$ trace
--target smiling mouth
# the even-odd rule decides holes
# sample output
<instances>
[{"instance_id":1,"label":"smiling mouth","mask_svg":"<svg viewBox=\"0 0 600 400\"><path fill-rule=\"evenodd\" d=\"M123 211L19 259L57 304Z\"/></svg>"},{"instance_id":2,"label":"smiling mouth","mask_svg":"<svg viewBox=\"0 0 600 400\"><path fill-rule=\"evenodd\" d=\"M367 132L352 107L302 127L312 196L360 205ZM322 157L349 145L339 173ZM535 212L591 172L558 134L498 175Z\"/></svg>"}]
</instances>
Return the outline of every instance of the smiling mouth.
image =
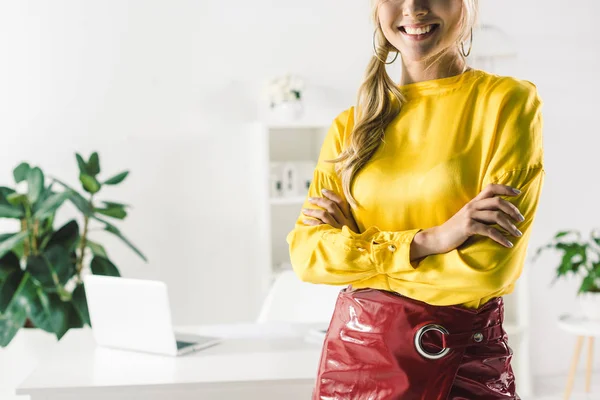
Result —
<instances>
[{"instance_id":1,"label":"smiling mouth","mask_svg":"<svg viewBox=\"0 0 600 400\"><path fill-rule=\"evenodd\" d=\"M417 28L407 28L404 26L400 26L399 29L403 34L414 37L423 37L428 36L435 32L439 26L439 24L432 24Z\"/></svg>"}]
</instances>

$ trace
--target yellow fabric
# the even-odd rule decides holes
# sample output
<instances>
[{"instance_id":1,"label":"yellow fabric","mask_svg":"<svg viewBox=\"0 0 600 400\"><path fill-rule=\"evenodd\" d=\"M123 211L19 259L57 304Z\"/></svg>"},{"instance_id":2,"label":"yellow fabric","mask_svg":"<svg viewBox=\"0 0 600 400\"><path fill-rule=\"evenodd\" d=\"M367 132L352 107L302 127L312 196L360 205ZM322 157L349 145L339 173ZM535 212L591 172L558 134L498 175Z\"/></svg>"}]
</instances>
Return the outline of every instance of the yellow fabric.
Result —
<instances>
[{"instance_id":1,"label":"yellow fabric","mask_svg":"<svg viewBox=\"0 0 600 400\"><path fill-rule=\"evenodd\" d=\"M408 99L397 118L386 128L384 141L368 164L357 174L351 189L360 207L351 210L361 233L355 233L346 226L339 230L327 224L311 226L302 223L307 216L301 213L286 238L293 268L301 280L317 283L389 290L435 305L461 305L475 309L491 298L512 292L524 265L529 238L544 180L541 100L532 82L472 69L459 75L398 86ZM491 182L513 186L523 191L518 197L502 196L518 207L526 220L516 225L524 234L516 238L495 224L515 246L509 249L485 236L475 235L458 248L446 253L427 256L418 262L410 262L410 245L417 232L444 223ZM334 164L323 161L337 156L345 146L354 122L354 106L336 116L326 135L303 208L320 208L308 202L308 197L324 197L320 190L325 187L344 197Z\"/></svg>"}]
</instances>

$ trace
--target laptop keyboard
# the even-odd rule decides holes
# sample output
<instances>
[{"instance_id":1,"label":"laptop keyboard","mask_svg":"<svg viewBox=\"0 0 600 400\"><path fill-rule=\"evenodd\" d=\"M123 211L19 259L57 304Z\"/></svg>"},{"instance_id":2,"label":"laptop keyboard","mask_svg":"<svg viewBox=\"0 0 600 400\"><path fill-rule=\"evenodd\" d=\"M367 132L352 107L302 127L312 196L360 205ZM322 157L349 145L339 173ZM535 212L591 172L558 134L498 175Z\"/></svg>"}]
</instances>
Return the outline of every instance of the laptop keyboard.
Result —
<instances>
[{"instance_id":1,"label":"laptop keyboard","mask_svg":"<svg viewBox=\"0 0 600 400\"><path fill-rule=\"evenodd\" d=\"M183 348L188 347L194 344L194 343L182 341L176 341L177 345L177 349L179 350Z\"/></svg>"}]
</instances>

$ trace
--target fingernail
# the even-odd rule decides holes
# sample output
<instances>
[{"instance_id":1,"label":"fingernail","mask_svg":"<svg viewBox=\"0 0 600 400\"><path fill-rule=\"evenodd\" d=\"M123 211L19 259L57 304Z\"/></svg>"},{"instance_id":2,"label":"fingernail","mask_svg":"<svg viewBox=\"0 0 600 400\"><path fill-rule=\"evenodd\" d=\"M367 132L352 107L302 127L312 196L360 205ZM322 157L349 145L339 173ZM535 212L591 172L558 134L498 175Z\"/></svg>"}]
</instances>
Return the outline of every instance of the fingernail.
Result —
<instances>
[{"instance_id":1,"label":"fingernail","mask_svg":"<svg viewBox=\"0 0 600 400\"><path fill-rule=\"evenodd\" d=\"M512 187L512 191L516 194L520 194L521 192L520 190L513 188Z\"/></svg>"},{"instance_id":2,"label":"fingernail","mask_svg":"<svg viewBox=\"0 0 600 400\"><path fill-rule=\"evenodd\" d=\"M308 201L313 202L311 201L315 201L315 198L314 197L310 197L309 196Z\"/></svg>"},{"instance_id":3,"label":"fingernail","mask_svg":"<svg viewBox=\"0 0 600 400\"><path fill-rule=\"evenodd\" d=\"M310 210L306 208L303 208L302 210L303 212L307 212Z\"/></svg>"},{"instance_id":4,"label":"fingernail","mask_svg":"<svg viewBox=\"0 0 600 400\"><path fill-rule=\"evenodd\" d=\"M516 229L517 236L520 236L518 237L522 236L522 232L520 230Z\"/></svg>"},{"instance_id":5,"label":"fingernail","mask_svg":"<svg viewBox=\"0 0 600 400\"><path fill-rule=\"evenodd\" d=\"M513 247L514 246L513 243L507 240L506 243L509 247Z\"/></svg>"},{"instance_id":6,"label":"fingernail","mask_svg":"<svg viewBox=\"0 0 600 400\"><path fill-rule=\"evenodd\" d=\"M327 193L328 191L328 190L324 188L320 191L323 193Z\"/></svg>"},{"instance_id":7,"label":"fingernail","mask_svg":"<svg viewBox=\"0 0 600 400\"><path fill-rule=\"evenodd\" d=\"M520 222L524 221L525 219L523 215L521 214L519 214L518 218Z\"/></svg>"}]
</instances>

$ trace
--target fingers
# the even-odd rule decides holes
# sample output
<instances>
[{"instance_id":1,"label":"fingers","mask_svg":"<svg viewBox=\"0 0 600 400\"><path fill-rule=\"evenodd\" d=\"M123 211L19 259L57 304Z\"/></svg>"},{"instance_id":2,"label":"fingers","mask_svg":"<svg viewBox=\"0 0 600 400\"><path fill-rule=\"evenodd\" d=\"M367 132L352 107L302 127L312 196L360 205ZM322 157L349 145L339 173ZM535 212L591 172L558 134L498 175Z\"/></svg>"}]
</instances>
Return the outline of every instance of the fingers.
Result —
<instances>
[{"instance_id":1,"label":"fingers","mask_svg":"<svg viewBox=\"0 0 600 400\"><path fill-rule=\"evenodd\" d=\"M507 196L516 196L520 194L520 191L510 186L499 184L488 184L473 200L479 201L484 199L493 197L498 195Z\"/></svg>"},{"instance_id":2,"label":"fingers","mask_svg":"<svg viewBox=\"0 0 600 400\"><path fill-rule=\"evenodd\" d=\"M304 214L320 218L324 223L329 223L333 226L339 226L346 222L346 215L342 210L345 206L343 199L332 191L324 190L324 194L329 197L324 198L318 197L311 197L307 200L312 204L314 204L324 209L325 210L302 209Z\"/></svg>"},{"instance_id":3,"label":"fingers","mask_svg":"<svg viewBox=\"0 0 600 400\"><path fill-rule=\"evenodd\" d=\"M302 208L302 214L316 218L322 222L330 225L334 227L338 227L339 223L329 212L325 210L316 209L312 209Z\"/></svg>"},{"instance_id":4,"label":"fingers","mask_svg":"<svg viewBox=\"0 0 600 400\"><path fill-rule=\"evenodd\" d=\"M341 196L334 192L326 189L322 189L322 193L328 198L337 204L337 205L345 217L348 217L350 214L350 209L349 205Z\"/></svg>"},{"instance_id":5,"label":"fingers","mask_svg":"<svg viewBox=\"0 0 600 400\"><path fill-rule=\"evenodd\" d=\"M502 233L498 230L488 225L472 220L471 222L470 231L476 234L489 237L491 239L504 246L509 248L513 247L513 243L506 239Z\"/></svg>"},{"instance_id":6,"label":"fingers","mask_svg":"<svg viewBox=\"0 0 600 400\"><path fill-rule=\"evenodd\" d=\"M309 219L305 218L304 220L303 218L303 223L306 225L314 226L323 224L323 222L317 219Z\"/></svg>"},{"instance_id":7,"label":"fingers","mask_svg":"<svg viewBox=\"0 0 600 400\"><path fill-rule=\"evenodd\" d=\"M309 198L309 202L318 206L328 211L331 216L339 223L343 223L346 218L345 214L342 210L343 204L344 203L340 197L331 191L327 191L325 196L332 196L329 198L314 197ZM334 200L330 198L334 198L337 200Z\"/></svg>"},{"instance_id":8,"label":"fingers","mask_svg":"<svg viewBox=\"0 0 600 400\"><path fill-rule=\"evenodd\" d=\"M508 201L499 197L495 197L491 198L487 198L479 201L473 204L477 210L500 210L511 217L514 221L519 222L524 221L524 217L516 206Z\"/></svg>"},{"instance_id":9,"label":"fingers","mask_svg":"<svg viewBox=\"0 0 600 400\"><path fill-rule=\"evenodd\" d=\"M502 211L494 210L479 210L472 213L472 218L479 222L487 224L498 224L513 235L519 237L523 235L514 224L513 225L509 219L509 216Z\"/></svg>"}]
</instances>

